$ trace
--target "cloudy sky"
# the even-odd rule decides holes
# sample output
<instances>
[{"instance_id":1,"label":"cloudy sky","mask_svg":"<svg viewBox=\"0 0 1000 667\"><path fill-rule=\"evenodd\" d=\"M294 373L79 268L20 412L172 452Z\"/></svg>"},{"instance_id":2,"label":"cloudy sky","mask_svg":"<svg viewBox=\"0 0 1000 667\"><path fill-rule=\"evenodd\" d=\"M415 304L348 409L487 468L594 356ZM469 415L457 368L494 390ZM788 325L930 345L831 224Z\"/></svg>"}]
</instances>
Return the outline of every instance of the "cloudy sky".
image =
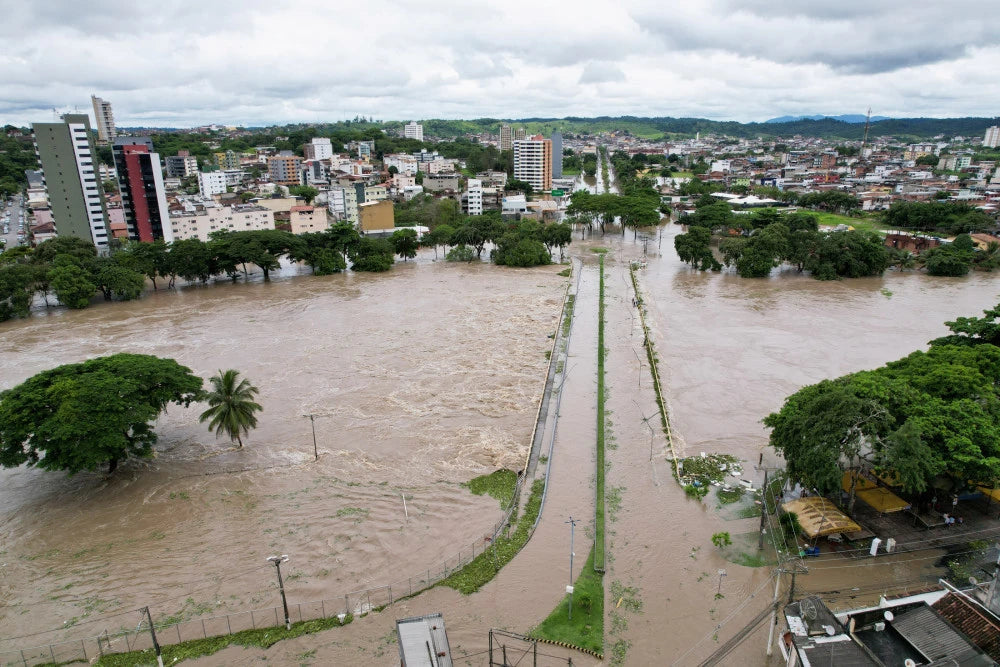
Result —
<instances>
[{"instance_id":1,"label":"cloudy sky","mask_svg":"<svg viewBox=\"0 0 1000 667\"><path fill-rule=\"evenodd\" d=\"M0 31L0 121L20 125L52 119L52 111L89 110L91 93L112 101L118 125L191 126L210 123L251 125L336 120L362 115L379 119L556 117L606 115L685 116L754 121L793 113L872 113L885 116L994 116L1000 113L1000 24L987 3L962 0L840 0L831 3L806 0L581 0L577 2L448 0L343 1L275 0L79 0L4 1Z\"/></svg>"}]
</instances>

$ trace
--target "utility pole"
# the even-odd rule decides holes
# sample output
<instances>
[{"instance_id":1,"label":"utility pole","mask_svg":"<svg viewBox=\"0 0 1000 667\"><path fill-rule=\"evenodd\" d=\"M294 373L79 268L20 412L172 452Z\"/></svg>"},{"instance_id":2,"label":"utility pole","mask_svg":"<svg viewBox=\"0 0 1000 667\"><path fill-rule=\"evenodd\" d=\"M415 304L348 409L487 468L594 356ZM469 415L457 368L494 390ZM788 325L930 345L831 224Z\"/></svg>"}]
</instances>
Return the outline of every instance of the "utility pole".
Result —
<instances>
[{"instance_id":1,"label":"utility pole","mask_svg":"<svg viewBox=\"0 0 1000 667\"><path fill-rule=\"evenodd\" d=\"M772 655L773 647L773 638L777 620L778 597L781 575L784 571L780 566L775 575L776 580L774 593L772 601L772 611L767 641L766 656L769 657Z\"/></svg>"},{"instance_id":2,"label":"utility pole","mask_svg":"<svg viewBox=\"0 0 1000 667\"><path fill-rule=\"evenodd\" d=\"M766 529L767 503L768 479L768 470L765 468L764 487L763 485L762 496L761 519L760 524L758 546L758 551L763 549L764 536Z\"/></svg>"},{"instance_id":3,"label":"utility pole","mask_svg":"<svg viewBox=\"0 0 1000 667\"><path fill-rule=\"evenodd\" d=\"M316 435L315 428L315 424L314 419L315 415L310 413L310 414L302 416L310 418L312 429L312 433L314 448L314 460L318 462L318 452Z\"/></svg>"},{"instance_id":4,"label":"utility pole","mask_svg":"<svg viewBox=\"0 0 1000 667\"><path fill-rule=\"evenodd\" d=\"M284 589L283 582L280 570L280 564L289 560L288 555L282 555L280 556L272 556L267 558L267 561L272 562L276 568L280 594L282 599L284 614L286 630L290 630L290 621L288 607Z\"/></svg>"},{"instance_id":5,"label":"utility pole","mask_svg":"<svg viewBox=\"0 0 1000 667\"><path fill-rule=\"evenodd\" d=\"M573 586L573 569L574 547L574 536L576 521L570 516L568 521L566 521L571 527L571 540L570 559L569 580L569 584L567 587L567 591L569 594L568 619L571 620L572 616L572 608L574 587Z\"/></svg>"},{"instance_id":6,"label":"utility pole","mask_svg":"<svg viewBox=\"0 0 1000 667\"><path fill-rule=\"evenodd\" d=\"M162 656L161 649L156 637L155 630L151 616L151 615L148 605L143 609L149 624L150 632L153 645L157 660L158 667L164 667Z\"/></svg>"}]
</instances>

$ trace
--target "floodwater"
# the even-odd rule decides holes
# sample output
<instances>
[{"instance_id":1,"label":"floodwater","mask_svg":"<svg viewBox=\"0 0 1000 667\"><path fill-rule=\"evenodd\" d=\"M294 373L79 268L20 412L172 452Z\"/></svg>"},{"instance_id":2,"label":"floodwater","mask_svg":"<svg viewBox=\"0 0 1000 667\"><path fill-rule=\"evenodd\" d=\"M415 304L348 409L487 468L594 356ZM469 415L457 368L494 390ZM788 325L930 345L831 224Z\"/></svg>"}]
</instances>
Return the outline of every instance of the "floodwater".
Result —
<instances>
[{"instance_id":1,"label":"floodwater","mask_svg":"<svg viewBox=\"0 0 1000 667\"><path fill-rule=\"evenodd\" d=\"M434 263L425 251L416 262L398 263L389 274L293 278L155 292L134 303L100 304L84 311L51 310L0 328L0 388L7 388L48 367L123 350L172 357L206 379L218 369L237 368L260 389L260 424L239 452L198 423L199 408L171 406L156 428L160 436L155 460L126 462L110 480L100 473L67 474L24 468L0 471L0 623L5 638L32 633L33 637L4 643L0 649L56 641L60 634L33 634L67 624L69 637L83 636L135 623L132 610L149 603L158 616L248 609L275 603L275 587L267 555L290 554L285 583L299 601L329 598L414 577L490 534L501 513L494 498L473 496L461 483L501 467L518 468L524 459L543 385L546 358L566 284L555 266L509 272L489 265ZM319 461L314 462L309 413L314 414ZM94 624L90 621L124 611L130 613Z\"/></svg>"},{"instance_id":2,"label":"floodwater","mask_svg":"<svg viewBox=\"0 0 1000 667\"><path fill-rule=\"evenodd\" d=\"M260 387L265 413L243 452L231 451L196 423L197 411L172 408L161 422L158 458L126 465L112 479L20 469L0 473L3 626L5 637L76 622L79 636L117 624L85 625L86 621L151 602L162 613L204 613L208 606L238 610L275 603L275 589L264 556L287 552L296 599L317 599L395 580L433 565L487 533L499 514L495 500L472 496L458 483L501 466L518 467L523 459L544 377L545 359L566 283L555 266L516 272L486 265L433 264L425 252L418 262L397 264L389 275L306 277L151 294L138 303L103 305L81 312L57 311L0 328L0 386L8 387L51 365L124 349L174 357L205 378L219 368L237 367ZM610 247L606 278L610 444L607 488L622 501L609 511L606 646L628 646L626 664L695 664L755 616L772 596L771 568L748 568L724 560L710 543L713 532L752 533L757 522L726 517L712 502L690 502L670 476L627 268L629 259L647 259L640 276L674 430L684 453L729 452L745 460L750 478L759 455L774 464L760 420L803 385L894 360L947 332L943 321L976 314L1000 301L999 276L982 273L955 280L889 271L883 278L822 282L787 271L762 281L691 271L673 253L673 237L683 230L671 224L644 251L631 232L598 234L570 249L584 264L549 500L540 528L526 549L478 594L467 597L440 588L335 631L253 654L284 663L309 647L331 665L362 656L371 664L392 664L396 647L385 648L394 618L443 610L459 654L484 650L489 626L526 632L560 602L569 537L563 513L588 513L572 503L587 495L588 434L593 430L593 346L596 285L595 245ZM762 665L766 626L751 635L728 659ZM872 574L875 582L913 578L916 569L899 565ZM251 662L250 652L232 649L203 664ZM576 533L577 571L593 537L586 525ZM320 461L313 464L308 413L315 413ZM857 584L846 569L828 588Z\"/></svg>"}]
</instances>

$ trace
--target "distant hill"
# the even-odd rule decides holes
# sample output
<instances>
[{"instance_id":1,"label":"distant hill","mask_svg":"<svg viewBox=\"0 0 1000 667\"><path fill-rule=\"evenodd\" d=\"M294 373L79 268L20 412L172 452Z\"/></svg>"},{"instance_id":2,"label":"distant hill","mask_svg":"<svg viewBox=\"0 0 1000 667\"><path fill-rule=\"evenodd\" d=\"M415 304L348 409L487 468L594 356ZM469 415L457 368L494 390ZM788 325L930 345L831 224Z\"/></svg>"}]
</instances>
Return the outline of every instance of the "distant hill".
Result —
<instances>
[{"instance_id":1,"label":"distant hill","mask_svg":"<svg viewBox=\"0 0 1000 667\"><path fill-rule=\"evenodd\" d=\"M866 122L866 116L862 114L845 114L836 116L820 115L782 116L763 121L770 124L777 123L785 123L806 120L811 120L815 121L827 119L835 120L852 124ZM886 120L891 120L891 117L879 116L872 116L871 120L874 122Z\"/></svg>"},{"instance_id":2,"label":"distant hill","mask_svg":"<svg viewBox=\"0 0 1000 667\"><path fill-rule=\"evenodd\" d=\"M864 133L864 116L859 116L861 122L849 122L830 117L821 117L817 120L805 119L781 122L741 123L733 121L717 121L700 118L642 117L627 116L617 117L602 117L530 118L503 120L492 118L462 120L422 119L425 136L451 138L478 132L498 133L501 122L526 129L528 133L548 136L557 129L564 135L578 133L627 132L633 136L654 140L665 139L669 140L693 137L696 133L722 135L738 138L807 136L836 140L862 140ZM981 136L989 126L997 124L993 118L895 118L873 117L870 134L875 137L892 136L900 141L928 139L937 136ZM403 122L386 122L383 127L402 128Z\"/></svg>"}]
</instances>

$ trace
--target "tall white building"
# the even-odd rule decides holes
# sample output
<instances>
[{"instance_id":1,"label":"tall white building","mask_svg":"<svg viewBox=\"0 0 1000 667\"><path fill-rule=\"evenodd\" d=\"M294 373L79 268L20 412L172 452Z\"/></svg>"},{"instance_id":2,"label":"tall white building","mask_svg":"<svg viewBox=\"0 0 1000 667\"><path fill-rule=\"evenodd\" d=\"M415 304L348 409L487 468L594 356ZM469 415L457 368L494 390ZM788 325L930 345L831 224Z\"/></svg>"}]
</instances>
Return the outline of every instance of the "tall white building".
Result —
<instances>
[{"instance_id":1,"label":"tall white building","mask_svg":"<svg viewBox=\"0 0 1000 667\"><path fill-rule=\"evenodd\" d=\"M199 172L198 177L199 191L202 197L208 198L216 194L221 194L226 192L227 185L225 172L221 171L216 171L212 172Z\"/></svg>"},{"instance_id":2,"label":"tall white building","mask_svg":"<svg viewBox=\"0 0 1000 667\"><path fill-rule=\"evenodd\" d=\"M415 139L419 141L423 141L423 129L422 125L415 122L416 121L411 121L404 126L404 137L410 139Z\"/></svg>"},{"instance_id":3,"label":"tall white building","mask_svg":"<svg viewBox=\"0 0 1000 667\"><path fill-rule=\"evenodd\" d=\"M111 103L96 96L92 95L92 102L95 118L96 128L98 132L98 138L100 142L109 142L116 138L116 130Z\"/></svg>"},{"instance_id":4,"label":"tall white building","mask_svg":"<svg viewBox=\"0 0 1000 667\"><path fill-rule=\"evenodd\" d=\"M995 148L1000 146L1000 126L991 126L986 131L983 143L983 147Z\"/></svg>"},{"instance_id":5,"label":"tall white building","mask_svg":"<svg viewBox=\"0 0 1000 667\"><path fill-rule=\"evenodd\" d=\"M319 160L332 158L333 154L332 143L330 138L322 137L314 137L304 148L305 158L308 160Z\"/></svg>"},{"instance_id":6,"label":"tall white building","mask_svg":"<svg viewBox=\"0 0 1000 667\"><path fill-rule=\"evenodd\" d=\"M514 179L529 183L535 192L539 192L551 190L552 176L552 144L550 140L538 135L530 139L513 141L514 173Z\"/></svg>"},{"instance_id":7,"label":"tall white building","mask_svg":"<svg viewBox=\"0 0 1000 667\"><path fill-rule=\"evenodd\" d=\"M467 191L465 196L467 203L467 214L471 216L474 215L481 215L483 212L483 194L482 181L475 179L469 179L467 183Z\"/></svg>"},{"instance_id":8,"label":"tall white building","mask_svg":"<svg viewBox=\"0 0 1000 667\"><path fill-rule=\"evenodd\" d=\"M264 207L252 205L238 205L231 207L209 206L195 212L172 214L170 220L174 240L199 239L207 242L211 233L218 231L253 231L275 229L274 212Z\"/></svg>"},{"instance_id":9,"label":"tall white building","mask_svg":"<svg viewBox=\"0 0 1000 667\"><path fill-rule=\"evenodd\" d=\"M68 114L63 116L60 122L36 123L32 125L35 149L39 160L47 194L57 232L61 236L73 236L91 241L102 251L109 247L109 235L105 201L102 188L96 172L96 151L91 138L89 119L86 114Z\"/></svg>"}]
</instances>

